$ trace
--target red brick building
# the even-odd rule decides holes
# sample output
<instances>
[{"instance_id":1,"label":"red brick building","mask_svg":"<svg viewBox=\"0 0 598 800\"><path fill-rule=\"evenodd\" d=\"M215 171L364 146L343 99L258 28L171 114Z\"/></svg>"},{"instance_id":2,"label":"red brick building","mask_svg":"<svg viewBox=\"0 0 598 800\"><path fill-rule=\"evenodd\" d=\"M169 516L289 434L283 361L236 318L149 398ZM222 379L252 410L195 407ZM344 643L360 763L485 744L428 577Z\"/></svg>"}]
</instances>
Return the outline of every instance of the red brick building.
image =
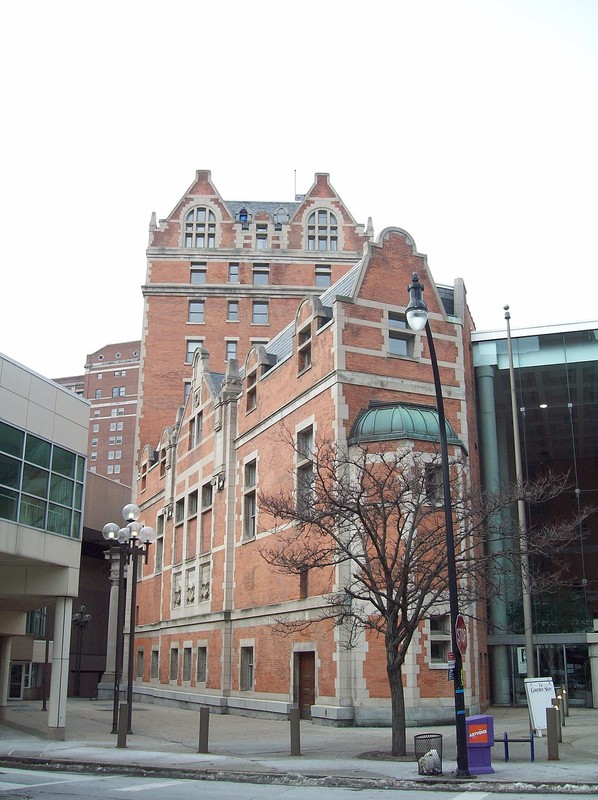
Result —
<instances>
[{"instance_id":1,"label":"red brick building","mask_svg":"<svg viewBox=\"0 0 598 800\"><path fill-rule=\"evenodd\" d=\"M137 478L134 473L136 452L135 445L135 436L138 402L140 353L141 341L134 341L108 344L86 357L85 374L81 376L54 379L60 384L91 402L88 449L88 470L131 487Z\"/></svg>"},{"instance_id":2,"label":"red brick building","mask_svg":"<svg viewBox=\"0 0 598 800\"><path fill-rule=\"evenodd\" d=\"M212 369L223 373L230 357L242 361L252 344L265 344L292 318L301 299L307 295L316 296L342 276L361 257L365 243L371 238L371 231L356 223L325 174L317 174L311 189L291 202L224 201L212 182L210 172L198 171L193 183L165 221L152 218L149 237L147 277L143 292L145 298L142 355L142 380L138 442L141 447L148 443L155 447L164 427L171 424L177 409L182 406L190 384L192 355L197 346L209 347Z\"/></svg>"},{"instance_id":3,"label":"red brick building","mask_svg":"<svg viewBox=\"0 0 598 800\"><path fill-rule=\"evenodd\" d=\"M313 574L307 582L275 572L259 554L269 535L260 516L259 495L292 485L300 468L295 451L282 444L289 431L295 443L331 439L350 448L358 422L376 402L401 407L417 405L426 416L434 415L435 399L432 371L424 337L405 326L406 287L416 271L425 285L445 396L447 419L456 435L450 453L465 461L472 480L478 480L470 338L472 326L462 283L437 288L410 235L399 229L386 229L375 243L355 222L322 174L307 195L291 204L224 203L211 183L209 173L199 172L195 183L168 219L152 228L145 302L138 500L147 524L155 523L159 536L138 584L137 693L162 699L209 704L213 709L252 714L285 714L294 702L316 721L340 724L386 724L390 717L383 645L364 635L356 648L347 649L337 629L322 621L284 638L276 632L275 619L295 616L316 620L338 572ZM454 715L452 685L446 678L447 633L426 620L416 636L404 671L408 722L448 721ZM488 702L486 647L483 631L472 625L465 667L466 704L473 714ZM431 446L412 429L388 431L377 446L389 449L406 446L427 452ZM237 303L238 320L230 319L230 303ZM225 348L234 337L237 355ZM256 307L266 306L265 316L256 317Z\"/></svg>"}]
</instances>

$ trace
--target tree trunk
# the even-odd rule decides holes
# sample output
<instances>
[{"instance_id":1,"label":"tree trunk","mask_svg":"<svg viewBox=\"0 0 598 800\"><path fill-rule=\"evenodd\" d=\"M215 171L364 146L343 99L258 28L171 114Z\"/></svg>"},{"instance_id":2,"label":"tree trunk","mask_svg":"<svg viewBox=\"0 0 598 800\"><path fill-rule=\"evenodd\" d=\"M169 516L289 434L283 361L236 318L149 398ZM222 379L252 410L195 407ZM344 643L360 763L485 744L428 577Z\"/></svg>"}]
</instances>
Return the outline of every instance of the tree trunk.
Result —
<instances>
[{"instance_id":1,"label":"tree trunk","mask_svg":"<svg viewBox=\"0 0 598 800\"><path fill-rule=\"evenodd\" d=\"M392 734L391 754L394 756L406 756L406 732L405 709L404 692L402 678L402 664L398 658L396 652L387 652L387 672L391 696Z\"/></svg>"}]
</instances>

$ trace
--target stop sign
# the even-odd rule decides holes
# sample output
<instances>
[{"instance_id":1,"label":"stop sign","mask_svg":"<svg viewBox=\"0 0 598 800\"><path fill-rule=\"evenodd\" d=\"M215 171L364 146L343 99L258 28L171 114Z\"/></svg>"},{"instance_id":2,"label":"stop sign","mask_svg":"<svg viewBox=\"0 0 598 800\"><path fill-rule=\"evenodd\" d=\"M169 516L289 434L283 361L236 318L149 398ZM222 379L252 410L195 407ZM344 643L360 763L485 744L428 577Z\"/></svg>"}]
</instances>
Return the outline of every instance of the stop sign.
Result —
<instances>
[{"instance_id":1,"label":"stop sign","mask_svg":"<svg viewBox=\"0 0 598 800\"><path fill-rule=\"evenodd\" d=\"M463 615L459 614L458 613L455 624L455 633L457 646L462 656L464 656L467 648L467 632L466 623Z\"/></svg>"}]
</instances>

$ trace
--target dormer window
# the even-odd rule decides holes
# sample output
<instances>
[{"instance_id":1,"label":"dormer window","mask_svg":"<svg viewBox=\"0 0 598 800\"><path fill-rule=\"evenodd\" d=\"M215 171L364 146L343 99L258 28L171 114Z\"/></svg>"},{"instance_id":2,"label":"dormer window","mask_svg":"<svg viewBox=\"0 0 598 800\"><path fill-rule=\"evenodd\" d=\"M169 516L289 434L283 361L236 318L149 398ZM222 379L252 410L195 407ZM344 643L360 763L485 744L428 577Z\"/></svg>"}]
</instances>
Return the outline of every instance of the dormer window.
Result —
<instances>
[{"instance_id":1,"label":"dormer window","mask_svg":"<svg viewBox=\"0 0 598 800\"><path fill-rule=\"evenodd\" d=\"M196 207L187 213L185 219L184 246L191 248L203 248L214 249L216 246L216 218L214 213L209 209L205 207Z\"/></svg>"},{"instance_id":2,"label":"dormer window","mask_svg":"<svg viewBox=\"0 0 598 800\"><path fill-rule=\"evenodd\" d=\"M242 230L249 230L249 225L250 217L246 209L242 208L239 212L239 221L241 224Z\"/></svg>"},{"instance_id":3,"label":"dormer window","mask_svg":"<svg viewBox=\"0 0 598 800\"><path fill-rule=\"evenodd\" d=\"M311 323L309 323L298 332L298 372L300 373L310 368L312 363L312 346Z\"/></svg>"},{"instance_id":4,"label":"dormer window","mask_svg":"<svg viewBox=\"0 0 598 800\"><path fill-rule=\"evenodd\" d=\"M247 412L254 410L257 404L257 378L258 374L257 369L255 369L247 375L246 384L246 395L247 401L246 408Z\"/></svg>"},{"instance_id":5,"label":"dormer window","mask_svg":"<svg viewBox=\"0 0 598 800\"><path fill-rule=\"evenodd\" d=\"M338 248L338 228L336 216L330 211L326 209L319 209L308 216L308 249L312 251L336 251Z\"/></svg>"}]
</instances>

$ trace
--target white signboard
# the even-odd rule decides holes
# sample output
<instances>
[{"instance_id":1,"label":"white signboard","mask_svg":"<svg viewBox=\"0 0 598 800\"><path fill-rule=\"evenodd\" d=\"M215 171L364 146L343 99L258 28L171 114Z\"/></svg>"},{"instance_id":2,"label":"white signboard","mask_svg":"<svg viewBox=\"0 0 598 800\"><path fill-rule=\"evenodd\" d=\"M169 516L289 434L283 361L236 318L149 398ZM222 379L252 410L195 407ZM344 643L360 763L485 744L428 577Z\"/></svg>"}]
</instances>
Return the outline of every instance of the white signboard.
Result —
<instances>
[{"instance_id":1,"label":"white signboard","mask_svg":"<svg viewBox=\"0 0 598 800\"><path fill-rule=\"evenodd\" d=\"M524 681L527 699L531 725L532 729L541 735L541 731L547 729L546 714L546 709L552 707L552 699L556 697L553 681L552 677L543 677L539 678L526 678Z\"/></svg>"}]
</instances>

